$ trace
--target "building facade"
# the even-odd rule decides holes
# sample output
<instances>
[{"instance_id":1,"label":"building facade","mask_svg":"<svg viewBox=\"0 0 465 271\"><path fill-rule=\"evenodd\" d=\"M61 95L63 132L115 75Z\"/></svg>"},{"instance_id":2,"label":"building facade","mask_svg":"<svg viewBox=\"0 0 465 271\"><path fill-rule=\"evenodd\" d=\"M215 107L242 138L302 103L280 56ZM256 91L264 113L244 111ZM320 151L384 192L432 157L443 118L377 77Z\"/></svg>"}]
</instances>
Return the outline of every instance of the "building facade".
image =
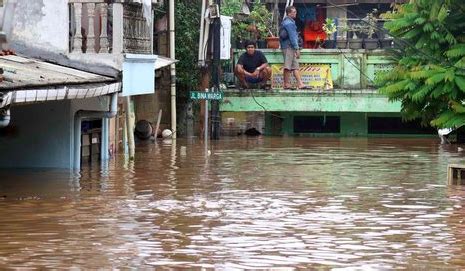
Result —
<instances>
[{"instance_id":1,"label":"building facade","mask_svg":"<svg viewBox=\"0 0 465 271\"><path fill-rule=\"evenodd\" d=\"M300 90L283 90L282 85L282 69L283 57L280 49L261 48L273 70L272 91L254 90L240 91L234 88L226 88L224 101L221 105L223 130L230 134L242 133L244 129L253 127L268 135L350 136L411 135L433 136L437 132L430 127L422 127L418 122L403 122L400 114L401 106L400 102L392 102L386 97L378 92L376 84L378 76L392 67L388 53L396 45L396 40L389 36L383 26L385 19L380 15L395 8L396 1L358 1L354 2L342 1L294 1L298 13L296 21L303 42L300 60L300 70L303 80L310 89ZM271 10L276 5L280 18L284 15L285 2L268 1ZM258 113L264 116L262 121L252 121L249 115ZM232 63L236 63L243 49L235 49ZM333 22L335 29L333 33L325 31L325 26Z\"/></svg>"},{"instance_id":2,"label":"building facade","mask_svg":"<svg viewBox=\"0 0 465 271\"><path fill-rule=\"evenodd\" d=\"M28 61L40 63L51 62L56 65L47 67L56 72L47 74L57 80L50 82L40 76L27 85L21 84L21 80L29 76L27 68L22 75L11 69L4 74L6 80L13 80L17 88L10 88L5 82L0 83L2 97L16 97L25 93L40 92L40 99L34 99L24 103L11 99L3 108L8 109L10 116L9 126L0 129L0 167L40 167L79 168L83 162L106 160L116 150L125 133L129 139L134 125L134 113L130 110L124 110L130 114L120 125L116 120L118 108L132 108L132 96L154 92L154 73L156 56L152 55L152 1L48 0L31 1L23 0L3 0L2 13L2 29L8 42L3 45ZM63 89L67 90L76 88L84 89L75 96L50 97L52 90ZM110 80L106 83L98 85L94 82L85 79L93 75ZM78 75L87 74L75 82L69 81L68 75ZM2 61L0 65L8 66L8 62ZM124 107L122 101L127 101ZM111 87L114 91L108 92Z\"/></svg>"}]
</instances>

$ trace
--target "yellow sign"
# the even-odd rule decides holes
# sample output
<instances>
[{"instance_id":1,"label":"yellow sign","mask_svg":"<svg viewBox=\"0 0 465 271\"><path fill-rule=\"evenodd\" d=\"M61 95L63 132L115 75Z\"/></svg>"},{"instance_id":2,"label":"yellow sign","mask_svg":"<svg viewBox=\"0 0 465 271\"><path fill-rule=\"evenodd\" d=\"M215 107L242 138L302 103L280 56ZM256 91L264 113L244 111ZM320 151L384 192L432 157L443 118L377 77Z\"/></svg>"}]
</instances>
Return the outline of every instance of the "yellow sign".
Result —
<instances>
[{"instance_id":1,"label":"yellow sign","mask_svg":"<svg viewBox=\"0 0 465 271\"><path fill-rule=\"evenodd\" d=\"M331 74L331 69L330 65L326 64L300 64L300 72L304 85L312 88L327 89L333 89L333 84ZM283 88L283 64L272 64L272 88ZM291 85L295 86L296 84L295 79L293 75L291 75Z\"/></svg>"}]
</instances>

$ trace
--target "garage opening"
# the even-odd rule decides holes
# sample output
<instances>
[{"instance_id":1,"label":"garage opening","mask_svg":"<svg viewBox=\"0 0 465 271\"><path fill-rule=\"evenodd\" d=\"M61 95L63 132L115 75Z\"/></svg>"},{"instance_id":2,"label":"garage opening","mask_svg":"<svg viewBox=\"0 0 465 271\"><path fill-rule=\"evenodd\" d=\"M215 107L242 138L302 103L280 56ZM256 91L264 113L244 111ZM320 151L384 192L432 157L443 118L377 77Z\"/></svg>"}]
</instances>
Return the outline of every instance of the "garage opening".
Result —
<instances>
[{"instance_id":1,"label":"garage opening","mask_svg":"<svg viewBox=\"0 0 465 271\"><path fill-rule=\"evenodd\" d=\"M437 134L437 130L429 126L427 127L421 125L420 121L407 121L409 122L402 121L402 117L368 117L368 134Z\"/></svg>"},{"instance_id":2,"label":"garage opening","mask_svg":"<svg viewBox=\"0 0 465 271\"><path fill-rule=\"evenodd\" d=\"M294 133L340 133L340 116L294 116Z\"/></svg>"}]
</instances>

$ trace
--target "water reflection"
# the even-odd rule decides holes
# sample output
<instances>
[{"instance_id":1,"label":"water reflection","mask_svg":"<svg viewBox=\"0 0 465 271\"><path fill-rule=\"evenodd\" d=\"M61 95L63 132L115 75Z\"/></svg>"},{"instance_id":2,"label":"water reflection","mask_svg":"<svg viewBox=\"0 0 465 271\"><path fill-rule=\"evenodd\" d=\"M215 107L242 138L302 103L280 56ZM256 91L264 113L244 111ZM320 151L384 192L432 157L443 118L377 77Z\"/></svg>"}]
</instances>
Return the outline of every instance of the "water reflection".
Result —
<instances>
[{"instance_id":1,"label":"water reflection","mask_svg":"<svg viewBox=\"0 0 465 271\"><path fill-rule=\"evenodd\" d=\"M326 139L304 138L258 138L229 139L212 142L206 147L201 140L192 139L149 143L139 146L135 161L126 161L123 156L101 167L86 167L78 174L60 171L0 171L0 268L116 268L153 267L235 269L303 268L320 267L372 269L411 268L462 268L465 264L462 256L465 250L464 206L465 188L446 186L446 164L460 162L463 154L455 147L437 145L436 140L424 139Z\"/></svg>"}]
</instances>

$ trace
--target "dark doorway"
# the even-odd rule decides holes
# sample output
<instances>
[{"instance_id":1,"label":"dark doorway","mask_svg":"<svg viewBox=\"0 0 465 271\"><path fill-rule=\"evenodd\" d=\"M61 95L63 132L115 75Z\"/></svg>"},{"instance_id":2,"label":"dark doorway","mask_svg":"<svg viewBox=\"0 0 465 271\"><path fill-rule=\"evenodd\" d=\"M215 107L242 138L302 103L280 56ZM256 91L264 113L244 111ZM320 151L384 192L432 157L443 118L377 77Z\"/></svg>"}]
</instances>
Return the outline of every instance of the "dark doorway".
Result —
<instances>
[{"instance_id":1,"label":"dark doorway","mask_svg":"<svg viewBox=\"0 0 465 271\"><path fill-rule=\"evenodd\" d=\"M340 133L340 116L294 116L294 133Z\"/></svg>"}]
</instances>

